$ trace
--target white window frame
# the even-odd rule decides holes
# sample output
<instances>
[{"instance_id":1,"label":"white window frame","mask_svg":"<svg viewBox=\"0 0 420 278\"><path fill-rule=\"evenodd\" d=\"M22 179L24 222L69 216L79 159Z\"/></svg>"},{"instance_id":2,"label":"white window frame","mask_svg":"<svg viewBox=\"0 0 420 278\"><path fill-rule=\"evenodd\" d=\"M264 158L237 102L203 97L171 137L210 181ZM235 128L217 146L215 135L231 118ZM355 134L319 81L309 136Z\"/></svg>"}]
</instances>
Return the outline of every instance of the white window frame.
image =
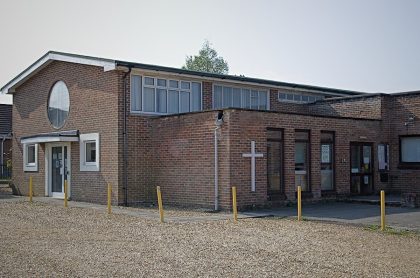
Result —
<instances>
[{"instance_id":1,"label":"white window frame","mask_svg":"<svg viewBox=\"0 0 420 278\"><path fill-rule=\"evenodd\" d=\"M241 107L232 107L230 108L248 109L252 109L251 106L251 97L252 91L257 91L258 93L258 101L260 97L260 92L264 91L265 92L267 97L266 108L265 110L257 108L256 110L265 111L270 110L270 89L264 88L256 88L241 86L226 84L214 83L212 87L212 105L213 109L224 109L222 108L216 108L215 105L215 86L219 86L222 87L222 107L223 105L223 87L228 87L232 88L232 92L231 101L233 105L233 88L240 89L241 93ZM243 107L244 105L244 100L242 96L242 90L249 90L250 94L250 107Z\"/></svg>"},{"instance_id":2,"label":"white window frame","mask_svg":"<svg viewBox=\"0 0 420 278\"><path fill-rule=\"evenodd\" d=\"M82 171L95 172L100 171L100 146L99 133L92 133L90 134L81 134L80 137L80 171ZM91 143L93 142L97 143L96 144L96 161L94 162L86 162L86 143Z\"/></svg>"},{"instance_id":3,"label":"white window frame","mask_svg":"<svg viewBox=\"0 0 420 278\"><path fill-rule=\"evenodd\" d=\"M320 95L316 95L301 93L296 93L284 92L279 90L277 96L278 101L281 102L289 103L302 104L313 103L319 100L322 100L326 97ZM291 100L287 99L287 95L293 95L293 96L297 95L301 96L301 100L303 96L312 97L316 98L315 99L315 101L306 101L300 100L302 101ZM286 96L286 98L285 99L281 99L280 96L280 94L285 94Z\"/></svg>"},{"instance_id":4,"label":"white window frame","mask_svg":"<svg viewBox=\"0 0 420 278\"><path fill-rule=\"evenodd\" d=\"M39 144L24 144L23 147L23 168L24 172L37 172L38 170L38 148ZM35 146L35 162L33 163L28 163L28 147L30 146Z\"/></svg>"},{"instance_id":5,"label":"white window frame","mask_svg":"<svg viewBox=\"0 0 420 278\"><path fill-rule=\"evenodd\" d=\"M141 110L133 110L131 103L133 99L133 93L131 89L131 80L130 83L130 114L155 115L167 115L187 113L194 112L203 111L203 82L190 80L176 79L178 78L162 77L153 76L137 73L133 73L130 77L130 81L133 76L138 76L142 79L141 96L142 101L141 106ZM156 111L157 105L157 89L166 89L166 105L167 103L166 111L168 111L169 101L169 90L173 90L178 91L178 110L181 106L181 92L189 92L189 111L187 112L170 113L166 112L145 112L144 109L145 102L144 99L144 89L145 87L154 89L154 106ZM192 92L193 84L191 83L199 83L201 88L200 93L200 106L198 111L191 111L192 103ZM154 85L146 85L144 81L146 77L154 79ZM166 80L166 87L158 86L157 81L158 79L162 79ZM181 89L181 82L186 82L190 84L190 89ZM169 82L173 80L178 82L178 88L174 88L169 86Z\"/></svg>"}]
</instances>

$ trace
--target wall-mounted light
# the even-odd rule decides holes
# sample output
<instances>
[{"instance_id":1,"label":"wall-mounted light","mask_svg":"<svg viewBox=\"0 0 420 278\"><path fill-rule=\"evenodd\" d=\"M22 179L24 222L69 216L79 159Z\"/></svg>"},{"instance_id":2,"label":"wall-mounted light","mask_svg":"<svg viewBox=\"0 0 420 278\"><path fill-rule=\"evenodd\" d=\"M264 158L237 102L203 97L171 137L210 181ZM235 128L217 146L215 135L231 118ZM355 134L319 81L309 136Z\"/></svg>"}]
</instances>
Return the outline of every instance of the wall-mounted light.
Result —
<instances>
[{"instance_id":1,"label":"wall-mounted light","mask_svg":"<svg viewBox=\"0 0 420 278\"><path fill-rule=\"evenodd\" d=\"M403 124L406 126L407 126L411 123L414 123L415 119L416 118L414 114L410 114L407 119L407 121Z\"/></svg>"},{"instance_id":2,"label":"wall-mounted light","mask_svg":"<svg viewBox=\"0 0 420 278\"><path fill-rule=\"evenodd\" d=\"M223 118L224 114L223 116L223 111L219 111L217 117L216 121L215 123L217 127L220 127L223 123Z\"/></svg>"}]
</instances>

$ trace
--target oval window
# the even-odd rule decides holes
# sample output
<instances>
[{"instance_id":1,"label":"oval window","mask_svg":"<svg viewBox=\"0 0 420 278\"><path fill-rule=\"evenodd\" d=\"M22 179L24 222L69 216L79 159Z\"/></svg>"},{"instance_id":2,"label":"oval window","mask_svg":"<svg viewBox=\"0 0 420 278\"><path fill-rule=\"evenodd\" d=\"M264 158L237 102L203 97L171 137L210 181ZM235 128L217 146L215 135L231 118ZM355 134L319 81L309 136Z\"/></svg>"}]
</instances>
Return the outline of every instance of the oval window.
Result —
<instances>
[{"instance_id":1,"label":"oval window","mask_svg":"<svg viewBox=\"0 0 420 278\"><path fill-rule=\"evenodd\" d=\"M48 117L53 127L57 129L61 128L64 124L68 117L70 103L69 98L69 92L66 85L63 81L57 81L54 85L51 91L48 104Z\"/></svg>"}]
</instances>

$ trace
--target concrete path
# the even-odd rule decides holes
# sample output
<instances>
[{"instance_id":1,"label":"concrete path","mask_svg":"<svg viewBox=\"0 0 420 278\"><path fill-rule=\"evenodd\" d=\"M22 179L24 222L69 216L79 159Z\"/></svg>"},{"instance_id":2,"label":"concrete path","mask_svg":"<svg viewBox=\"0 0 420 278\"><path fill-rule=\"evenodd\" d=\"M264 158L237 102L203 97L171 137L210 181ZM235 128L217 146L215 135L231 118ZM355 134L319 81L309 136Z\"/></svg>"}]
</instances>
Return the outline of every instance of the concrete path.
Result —
<instances>
[{"instance_id":1,"label":"concrete path","mask_svg":"<svg viewBox=\"0 0 420 278\"><path fill-rule=\"evenodd\" d=\"M376 205L350 203L334 202L319 204L303 205L302 212L304 219L312 220L338 222L342 223L364 225L380 225L380 207ZM386 207L386 225L394 228L420 231L420 209L416 209L396 207ZM206 213L195 211L184 211L168 210L170 215L165 216L165 222L181 223L186 222L193 222L231 220L233 215L229 212L211 213ZM284 207L282 208L240 212L238 216L238 219L264 217L296 217L296 207ZM159 221L159 215L157 209L132 208L120 207L112 207L112 213L141 217L152 220ZM103 211L105 214L107 207L103 205L81 202L69 201L69 207L89 208ZM62 206L64 200L44 197L34 197L34 202L41 202L53 205ZM0 197L0 202L9 202L24 201L28 199L27 197L18 197L10 195L4 196ZM183 216L174 216L178 213Z\"/></svg>"}]
</instances>

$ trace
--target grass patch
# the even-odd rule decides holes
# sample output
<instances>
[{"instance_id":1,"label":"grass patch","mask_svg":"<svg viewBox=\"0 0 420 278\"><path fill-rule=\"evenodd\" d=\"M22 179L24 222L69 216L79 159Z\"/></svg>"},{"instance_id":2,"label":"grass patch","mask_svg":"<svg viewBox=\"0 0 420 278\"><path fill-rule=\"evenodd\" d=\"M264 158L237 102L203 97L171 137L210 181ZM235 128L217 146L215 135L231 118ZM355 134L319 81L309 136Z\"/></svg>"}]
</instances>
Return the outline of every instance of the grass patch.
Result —
<instances>
[{"instance_id":1,"label":"grass patch","mask_svg":"<svg viewBox=\"0 0 420 278\"><path fill-rule=\"evenodd\" d=\"M369 225L365 227L365 230L370 231L378 231L382 233L393 235L404 236L414 235L418 235L419 234L414 231L399 229L395 229L391 227L387 226L386 226L384 231L381 231L381 229L379 225Z\"/></svg>"}]
</instances>

